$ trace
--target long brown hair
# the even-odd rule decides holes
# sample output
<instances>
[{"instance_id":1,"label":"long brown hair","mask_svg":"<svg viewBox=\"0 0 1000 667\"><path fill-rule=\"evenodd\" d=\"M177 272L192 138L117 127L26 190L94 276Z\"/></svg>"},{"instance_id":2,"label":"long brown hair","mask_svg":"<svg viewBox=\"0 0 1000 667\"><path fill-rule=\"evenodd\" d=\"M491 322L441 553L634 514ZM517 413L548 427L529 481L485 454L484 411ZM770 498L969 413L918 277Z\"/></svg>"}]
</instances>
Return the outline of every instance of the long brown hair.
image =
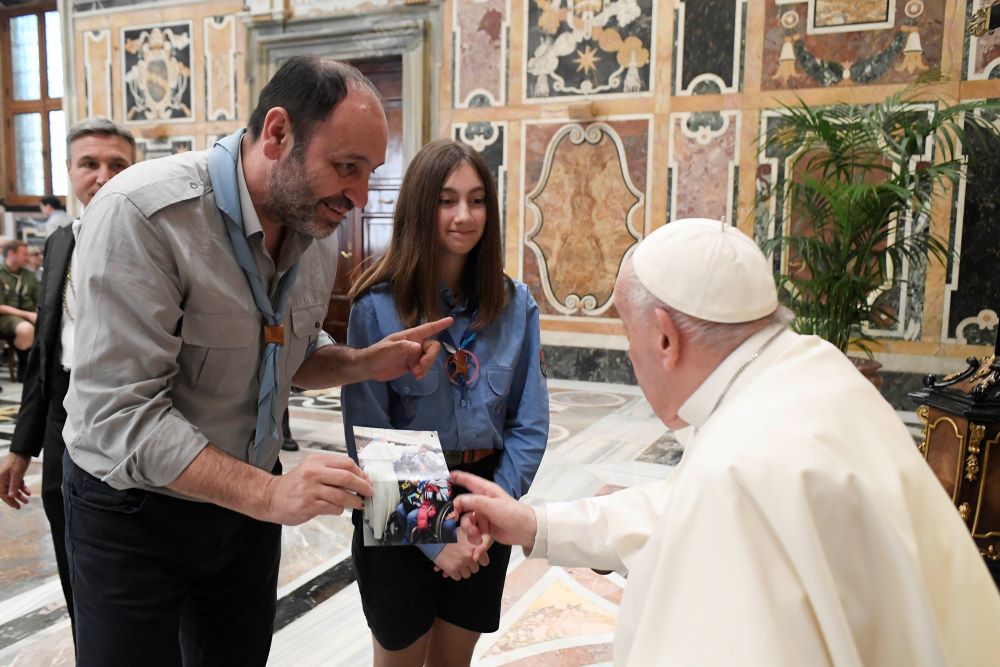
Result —
<instances>
[{"instance_id":1,"label":"long brown hair","mask_svg":"<svg viewBox=\"0 0 1000 667\"><path fill-rule=\"evenodd\" d=\"M409 327L438 315L438 267L437 214L440 195L449 176L462 164L470 164L477 172L485 189L486 221L482 237L466 258L461 280L462 292L469 299L469 308L478 310L473 328L478 329L497 321L506 305L506 279L503 272L498 196L495 183L482 157L469 146L449 139L440 139L427 144L415 156L405 174L395 209L391 241L386 254L363 272L349 292L349 298L352 303L376 284L391 282L396 309L402 322Z\"/></svg>"}]
</instances>

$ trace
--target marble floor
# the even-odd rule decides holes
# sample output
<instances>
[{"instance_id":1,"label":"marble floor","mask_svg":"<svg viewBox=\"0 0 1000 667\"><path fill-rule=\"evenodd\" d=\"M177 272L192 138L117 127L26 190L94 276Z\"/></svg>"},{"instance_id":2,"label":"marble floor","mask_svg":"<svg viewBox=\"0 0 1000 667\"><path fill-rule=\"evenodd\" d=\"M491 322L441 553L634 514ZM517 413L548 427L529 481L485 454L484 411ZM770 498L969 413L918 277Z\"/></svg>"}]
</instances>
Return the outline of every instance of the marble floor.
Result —
<instances>
[{"instance_id":1,"label":"marble floor","mask_svg":"<svg viewBox=\"0 0 1000 667\"><path fill-rule=\"evenodd\" d=\"M660 479L676 464L683 452L635 387L550 380L552 426L547 452L527 500L533 502L574 499ZM611 665L611 642L625 580L619 574L601 575L590 570L553 567L543 560L526 560L516 548L509 565L499 631L483 637L476 650L475 665L509 667ZM351 525L348 517L321 517L298 527L284 529L275 632L269 665L303 667L311 665L357 667L371 663L371 644L350 562ZM0 667L72 664L72 642L44 514L38 501L17 512L0 506ZM291 398L291 427L303 450L281 454L286 471L313 450L345 451L338 391L311 392ZM0 455L6 455L21 386L0 382ZM34 462L28 472L28 484L38 489L41 464ZM915 420L912 413L900 413L911 426Z\"/></svg>"}]
</instances>

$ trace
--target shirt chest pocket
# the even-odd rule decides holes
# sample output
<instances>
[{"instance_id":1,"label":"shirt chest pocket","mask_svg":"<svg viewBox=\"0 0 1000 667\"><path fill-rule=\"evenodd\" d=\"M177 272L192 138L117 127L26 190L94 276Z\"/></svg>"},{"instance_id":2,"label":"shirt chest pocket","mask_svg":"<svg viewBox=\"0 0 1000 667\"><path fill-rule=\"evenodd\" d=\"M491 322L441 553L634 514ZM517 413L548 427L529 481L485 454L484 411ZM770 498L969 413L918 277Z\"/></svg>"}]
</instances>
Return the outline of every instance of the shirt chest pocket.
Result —
<instances>
[{"instance_id":1,"label":"shirt chest pocket","mask_svg":"<svg viewBox=\"0 0 1000 667\"><path fill-rule=\"evenodd\" d=\"M213 395L229 394L242 395L251 383L256 386L259 361L260 319L252 313L210 314L185 312L181 325L182 348L178 358L180 381L198 387L200 391Z\"/></svg>"},{"instance_id":2,"label":"shirt chest pocket","mask_svg":"<svg viewBox=\"0 0 1000 667\"><path fill-rule=\"evenodd\" d=\"M291 307L290 311L291 335L287 337L282 359L282 374L285 374L284 368L288 370L289 376L294 374L305 358L310 342L320 334L323 321L326 314L326 304L321 303Z\"/></svg>"},{"instance_id":3,"label":"shirt chest pocket","mask_svg":"<svg viewBox=\"0 0 1000 667\"><path fill-rule=\"evenodd\" d=\"M396 398L397 404L391 407L393 426L399 428L407 426L416 416L420 400L435 393L438 388L440 374L435 370L431 370L422 380L416 380L413 376L409 375L390 381L390 386Z\"/></svg>"},{"instance_id":4,"label":"shirt chest pocket","mask_svg":"<svg viewBox=\"0 0 1000 667\"><path fill-rule=\"evenodd\" d=\"M504 367L489 367L484 370L489 388L485 393L485 399L487 410L491 418L496 422L502 423L505 416L505 409L512 383L513 369Z\"/></svg>"}]
</instances>

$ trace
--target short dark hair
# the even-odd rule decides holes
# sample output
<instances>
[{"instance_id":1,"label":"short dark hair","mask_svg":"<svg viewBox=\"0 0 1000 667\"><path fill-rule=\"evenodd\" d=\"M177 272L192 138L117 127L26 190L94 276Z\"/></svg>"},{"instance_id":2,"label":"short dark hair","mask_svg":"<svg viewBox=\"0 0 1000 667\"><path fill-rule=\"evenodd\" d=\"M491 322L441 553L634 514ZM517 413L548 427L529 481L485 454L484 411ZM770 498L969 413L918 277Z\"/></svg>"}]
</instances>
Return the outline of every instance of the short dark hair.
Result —
<instances>
[{"instance_id":1,"label":"short dark hair","mask_svg":"<svg viewBox=\"0 0 1000 667\"><path fill-rule=\"evenodd\" d=\"M324 120L347 94L350 86L370 92L378 99L382 98L371 82L357 68L345 63L306 56L297 56L289 59L281 66L260 93L257 106L251 114L248 124L248 131L251 141L256 142L261 135L266 114L273 108L280 107L286 110L292 123L293 136L297 146L301 147L307 144L310 131L315 124Z\"/></svg>"},{"instance_id":2,"label":"short dark hair","mask_svg":"<svg viewBox=\"0 0 1000 667\"><path fill-rule=\"evenodd\" d=\"M64 210L64 206L58 198L52 195L48 195L40 198L40 205L47 205L55 209L60 210Z\"/></svg>"},{"instance_id":3,"label":"short dark hair","mask_svg":"<svg viewBox=\"0 0 1000 667\"><path fill-rule=\"evenodd\" d=\"M103 117L92 117L84 120L72 126L66 135L67 155L70 156L70 147L74 141L87 136L118 136L126 140L130 146L132 154L132 161L135 162L135 138L129 130L118 123Z\"/></svg>"},{"instance_id":4,"label":"short dark hair","mask_svg":"<svg viewBox=\"0 0 1000 667\"><path fill-rule=\"evenodd\" d=\"M17 239L5 240L0 247L2 247L3 257L5 258L12 252L17 252L19 248L27 245L25 242Z\"/></svg>"}]
</instances>

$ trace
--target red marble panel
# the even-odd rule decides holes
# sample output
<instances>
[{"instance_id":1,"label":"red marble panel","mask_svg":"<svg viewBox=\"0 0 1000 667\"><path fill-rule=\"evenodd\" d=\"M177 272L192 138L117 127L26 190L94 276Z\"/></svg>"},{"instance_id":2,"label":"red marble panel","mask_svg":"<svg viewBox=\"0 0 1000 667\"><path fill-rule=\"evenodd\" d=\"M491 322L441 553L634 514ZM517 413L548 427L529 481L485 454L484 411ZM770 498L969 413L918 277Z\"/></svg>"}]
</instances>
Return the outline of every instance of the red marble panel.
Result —
<instances>
[{"instance_id":1,"label":"red marble panel","mask_svg":"<svg viewBox=\"0 0 1000 667\"><path fill-rule=\"evenodd\" d=\"M720 112L699 115L686 113L676 114L671 118L671 135L670 162L672 171L670 220L693 217L721 219L725 217L730 224L736 185L734 168L737 164L739 135L738 112Z\"/></svg>"},{"instance_id":2,"label":"red marble panel","mask_svg":"<svg viewBox=\"0 0 1000 667\"><path fill-rule=\"evenodd\" d=\"M778 4L777 0L766 0L765 29L761 86L764 90L902 83L912 82L925 72L941 66L942 42L945 0L897 0L892 27L851 29L851 24L865 22L877 14L878 6L885 6L885 0L843 3L815 0L793 4ZM815 3L815 21L820 30L816 31L808 25L810 3Z\"/></svg>"},{"instance_id":3,"label":"red marble panel","mask_svg":"<svg viewBox=\"0 0 1000 667\"><path fill-rule=\"evenodd\" d=\"M608 303L623 256L636 241L644 232L647 156L650 125L648 119L574 125L578 135L589 132L590 139L581 139L578 144L566 131L569 126L558 124L530 124L525 127L525 193L542 217L525 201L526 240L539 249L544 265L540 265L534 251L526 246L521 276L532 289L543 314L586 316L583 310L565 312L569 295L593 298L598 307ZM616 317L612 307L599 313L603 317ZM546 157L550 154L550 167L543 173ZM631 209L631 230L626 222ZM639 192L639 198L631 190L632 186ZM549 294L563 307L556 306Z\"/></svg>"},{"instance_id":4,"label":"red marble panel","mask_svg":"<svg viewBox=\"0 0 1000 667\"><path fill-rule=\"evenodd\" d=\"M504 70L505 16L506 0L485 0L481 2L454 2L456 41L457 51L454 55L456 88L455 93L455 107L470 106L470 98L478 94L488 95L490 105L503 105L505 101L503 74ZM481 105L482 101L477 100L476 106Z\"/></svg>"}]
</instances>

